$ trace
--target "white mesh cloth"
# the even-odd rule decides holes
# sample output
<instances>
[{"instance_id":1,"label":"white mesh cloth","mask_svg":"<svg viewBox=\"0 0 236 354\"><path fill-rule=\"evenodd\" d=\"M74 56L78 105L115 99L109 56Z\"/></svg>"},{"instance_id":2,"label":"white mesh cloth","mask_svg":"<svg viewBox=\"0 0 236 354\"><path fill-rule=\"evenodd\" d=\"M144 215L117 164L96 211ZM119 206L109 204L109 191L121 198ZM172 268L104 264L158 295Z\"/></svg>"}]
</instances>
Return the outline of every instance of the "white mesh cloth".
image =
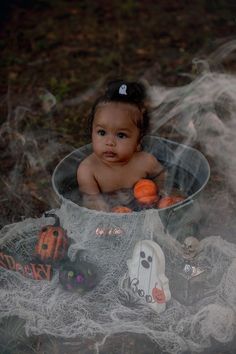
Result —
<instances>
[{"instance_id":1,"label":"white mesh cloth","mask_svg":"<svg viewBox=\"0 0 236 354\"><path fill-rule=\"evenodd\" d=\"M20 273L0 268L0 312L1 320L10 315L18 317L25 320L25 330L28 335L50 334L57 337L70 338L93 338L97 335L101 338L107 338L112 335L126 332L146 335L159 345L165 352L174 354L193 351L199 351L210 346L212 338L223 343L230 342L235 334L236 288L236 246L217 236L208 237L201 241L201 252L198 259L206 268L207 280L198 286L204 287L207 283L211 291L189 306L179 303L173 294L164 312L159 314L140 302L131 291L120 287L120 280L127 270L127 260L131 256L135 243L142 239L155 239L161 247L165 255L167 268L173 270L180 261L178 242L165 233L157 211L150 210L128 214L111 214L89 210L76 206L72 202L62 203L61 209L53 211L60 217L61 224L72 241L68 251L69 256L72 260L78 249L86 249L88 260L95 265L100 277L99 282L93 290L87 292L82 296L77 293L64 290L59 281L58 272L55 272L51 281L37 281L24 277ZM48 218L43 217L38 219L30 219L7 226L1 230L0 245L20 253L29 253L30 248L26 244L32 244L42 226L49 223ZM110 230L120 230L114 235L107 236L100 234L104 228Z\"/></svg>"}]
</instances>

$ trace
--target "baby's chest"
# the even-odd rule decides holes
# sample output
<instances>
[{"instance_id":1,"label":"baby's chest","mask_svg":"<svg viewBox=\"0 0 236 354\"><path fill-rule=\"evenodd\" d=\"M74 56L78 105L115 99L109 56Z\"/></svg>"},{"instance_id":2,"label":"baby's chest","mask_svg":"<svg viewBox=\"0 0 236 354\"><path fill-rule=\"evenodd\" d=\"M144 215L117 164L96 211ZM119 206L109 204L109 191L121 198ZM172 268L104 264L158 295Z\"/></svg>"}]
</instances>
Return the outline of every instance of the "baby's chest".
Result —
<instances>
[{"instance_id":1,"label":"baby's chest","mask_svg":"<svg viewBox=\"0 0 236 354\"><path fill-rule=\"evenodd\" d=\"M143 171L139 169L129 169L125 168L123 169L112 169L105 171L96 171L96 172L95 176L98 183L102 192L108 192L113 191L117 189L124 188L132 188L137 181L141 178L145 178L147 174Z\"/></svg>"}]
</instances>

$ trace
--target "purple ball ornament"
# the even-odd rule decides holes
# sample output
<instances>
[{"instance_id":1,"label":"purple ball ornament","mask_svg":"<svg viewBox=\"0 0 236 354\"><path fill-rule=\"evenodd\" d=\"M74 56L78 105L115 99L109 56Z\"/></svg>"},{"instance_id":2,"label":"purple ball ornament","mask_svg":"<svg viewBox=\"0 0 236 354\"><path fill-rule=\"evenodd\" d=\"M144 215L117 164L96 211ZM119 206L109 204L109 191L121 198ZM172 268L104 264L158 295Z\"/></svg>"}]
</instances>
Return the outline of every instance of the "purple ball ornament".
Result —
<instances>
[{"instance_id":1,"label":"purple ball ornament","mask_svg":"<svg viewBox=\"0 0 236 354\"><path fill-rule=\"evenodd\" d=\"M97 273L96 268L93 264L84 259L81 255L81 251L79 251L76 256L75 261L67 260L61 264L59 271L59 280L64 289L66 290L78 292L79 294L83 294L93 289L97 285L98 281L98 277Z\"/></svg>"},{"instance_id":2,"label":"purple ball ornament","mask_svg":"<svg viewBox=\"0 0 236 354\"><path fill-rule=\"evenodd\" d=\"M76 282L79 284L83 283L85 279L84 278L82 274L78 274L76 277Z\"/></svg>"}]
</instances>

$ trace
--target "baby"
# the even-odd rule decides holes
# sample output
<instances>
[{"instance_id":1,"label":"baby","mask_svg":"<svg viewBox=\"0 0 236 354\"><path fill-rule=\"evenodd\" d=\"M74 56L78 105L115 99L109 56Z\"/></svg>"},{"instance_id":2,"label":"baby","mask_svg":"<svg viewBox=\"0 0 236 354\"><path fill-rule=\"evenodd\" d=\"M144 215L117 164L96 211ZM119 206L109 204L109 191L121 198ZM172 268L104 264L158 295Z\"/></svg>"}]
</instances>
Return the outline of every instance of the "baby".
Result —
<instances>
[{"instance_id":1,"label":"baby","mask_svg":"<svg viewBox=\"0 0 236 354\"><path fill-rule=\"evenodd\" d=\"M163 183L164 172L164 168L156 158L151 154L141 150L141 140L148 128L149 124L149 118L145 104L146 95L144 86L140 83L117 80L110 83L104 95L98 98L91 110L91 124L92 144L93 152L80 163L77 172L77 179L80 191L83 193L83 205L89 208L106 211L110 211L110 207L104 198L104 194L116 191L132 189L136 182L142 178L148 178L153 179L157 177L157 184Z\"/></svg>"}]
</instances>

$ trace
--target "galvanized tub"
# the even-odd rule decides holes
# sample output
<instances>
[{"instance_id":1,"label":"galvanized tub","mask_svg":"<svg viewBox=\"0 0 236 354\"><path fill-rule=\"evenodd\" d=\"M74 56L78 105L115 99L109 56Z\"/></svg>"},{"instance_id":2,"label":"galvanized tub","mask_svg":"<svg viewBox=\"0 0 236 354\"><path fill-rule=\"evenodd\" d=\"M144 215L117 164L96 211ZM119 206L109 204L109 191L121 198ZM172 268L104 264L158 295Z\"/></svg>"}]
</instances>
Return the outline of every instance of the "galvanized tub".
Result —
<instances>
[{"instance_id":1,"label":"galvanized tub","mask_svg":"<svg viewBox=\"0 0 236 354\"><path fill-rule=\"evenodd\" d=\"M177 143L166 139L155 136L145 136L142 142L144 150L151 153L165 166L168 171L168 177L166 183L166 190L170 189L174 186L187 196L184 201L172 206L162 209L156 209L167 231L174 237L180 241L189 235L195 236L198 231L197 226L201 218L201 209L197 200L200 193L206 185L210 176L210 168L207 160L202 153L197 150L186 145ZM78 202L79 198L79 191L77 183L76 174L79 163L93 151L90 143L74 151L65 157L56 167L53 174L52 179L53 188L56 193L62 202L71 201L79 206Z\"/></svg>"}]
</instances>

